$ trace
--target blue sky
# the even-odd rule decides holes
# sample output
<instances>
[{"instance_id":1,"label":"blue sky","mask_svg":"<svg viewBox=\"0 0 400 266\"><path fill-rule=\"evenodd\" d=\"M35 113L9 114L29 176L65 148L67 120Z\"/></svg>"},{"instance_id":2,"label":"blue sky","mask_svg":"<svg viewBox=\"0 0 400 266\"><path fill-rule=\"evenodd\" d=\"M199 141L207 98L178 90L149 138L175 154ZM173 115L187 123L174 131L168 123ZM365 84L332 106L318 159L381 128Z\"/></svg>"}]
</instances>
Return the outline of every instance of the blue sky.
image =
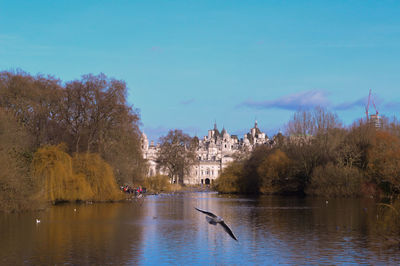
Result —
<instances>
[{"instance_id":1,"label":"blue sky","mask_svg":"<svg viewBox=\"0 0 400 266\"><path fill-rule=\"evenodd\" d=\"M50 1L15 1L0 1L0 70L22 69L32 74L40 73L51 74L65 81L72 80L88 73L104 73L108 76L125 80L129 88L129 102L140 109L144 132L154 139L171 129L179 128L192 135L204 136L215 120L220 128L224 125L229 133L243 135L258 120L259 126L270 135L284 129L284 125L297 109L322 105L337 113L346 125L365 115L364 107L370 87L380 113L387 116L397 115L400 108L400 1L197 1Z\"/></svg>"}]
</instances>

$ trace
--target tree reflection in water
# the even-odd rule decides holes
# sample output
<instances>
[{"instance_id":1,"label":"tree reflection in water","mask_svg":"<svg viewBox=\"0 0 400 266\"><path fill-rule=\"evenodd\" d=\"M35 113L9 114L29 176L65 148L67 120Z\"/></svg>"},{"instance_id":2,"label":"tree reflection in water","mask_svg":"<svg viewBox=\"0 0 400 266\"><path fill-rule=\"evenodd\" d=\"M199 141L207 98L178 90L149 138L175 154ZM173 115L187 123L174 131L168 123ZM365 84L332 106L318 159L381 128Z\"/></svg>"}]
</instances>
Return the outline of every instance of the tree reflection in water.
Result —
<instances>
[{"instance_id":1,"label":"tree reflection in water","mask_svg":"<svg viewBox=\"0 0 400 266\"><path fill-rule=\"evenodd\" d=\"M143 239L141 222L143 209L131 204L112 203L108 204L99 204L61 205L53 207L46 211L37 213L27 213L16 215L12 214L0 216L2 241L0 239L0 256L5 264L21 264L25 262L36 265L63 264L67 263L75 265L88 264L94 265L135 263L135 259L140 260L140 245ZM40 216L41 222L38 226L34 222L36 216Z\"/></svg>"},{"instance_id":2,"label":"tree reflection in water","mask_svg":"<svg viewBox=\"0 0 400 266\"><path fill-rule=\"evenodd\" d=\"M377 205L372 199L329 199L328 205L325 198L305 198L268 196L256 198L246 198L238 196L219 195L215 193L185 193L183 194L148 196L142 207L131 203L96 204L90 205L59 205L38 214L28 213L18 214L0 214L0 264L114 264L122 265L155 264L254 264L260 265L289 264L400 264L400 255L398 250L388 249L382 244L382 239L377 230ZM241 241L235 242L222 230L208 225L203 216L199 216L194 206L212 211L224 218ZM34 222L38 215L42 222L38 225Z\"/></svg>"}]
</instances>

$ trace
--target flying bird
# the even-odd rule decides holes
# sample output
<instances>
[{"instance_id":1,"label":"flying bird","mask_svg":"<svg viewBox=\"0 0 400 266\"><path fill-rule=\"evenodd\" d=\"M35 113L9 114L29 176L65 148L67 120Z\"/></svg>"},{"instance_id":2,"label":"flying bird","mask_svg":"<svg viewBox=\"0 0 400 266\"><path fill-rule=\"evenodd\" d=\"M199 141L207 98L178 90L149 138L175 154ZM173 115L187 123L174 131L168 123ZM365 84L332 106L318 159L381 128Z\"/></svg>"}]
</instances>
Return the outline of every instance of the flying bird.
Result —
<instances>
[{"instance_id":1,"label":"flying bird","mask_svg":"<svg viewBox=\"0 0 400 266\"><path fill-rule=\"evenodd\" d=\"M220 224L223 228L234 240L238 241L237 239L230 228L227 226L222 218L210 212L199 209L195 207L196 210L203 213L207 215L206 218L207 222L210 224L215 225Z\"/></svg>"}]
</instances>

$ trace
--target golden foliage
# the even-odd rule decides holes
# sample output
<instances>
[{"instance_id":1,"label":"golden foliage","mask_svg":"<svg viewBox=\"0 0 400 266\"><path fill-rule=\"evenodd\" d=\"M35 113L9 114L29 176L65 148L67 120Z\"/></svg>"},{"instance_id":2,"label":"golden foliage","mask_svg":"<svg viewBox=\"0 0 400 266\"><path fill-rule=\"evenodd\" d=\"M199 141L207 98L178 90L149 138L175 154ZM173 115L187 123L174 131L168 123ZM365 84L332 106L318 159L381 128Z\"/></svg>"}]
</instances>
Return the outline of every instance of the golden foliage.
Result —
<instances>
[{"instance_id":1,"label":"golden foliage","mask_svg":"<svg viewBox=\"0 0 400 266\"><path fill-rule=\"evenodd\" d=\"M40 197L48 201L54 202L59 201L88 200L93 197L93 193L88 183L83 175L75 174L74 175L71 157L67 153L63 151L64 147L62 144L57 146L47 146L38 149L34 156L32 164L33 175L38 181L40 188Z\"/></svg>"},{"instance_id":2,"label":"golden foliage","mask_svg":"<svg viewBox=\"0 0 400 266\"><path fill-rule=\"evenodd\" d=\"M151 176L144 179L144 187L146 187L147 191L152 193L167 192L171 191L173 190L172 185L169 180L171 179L167 176L163 175L157 175L155 176Z\"/></svg>"},{"instance_id":3,"label":"golden foliage","mask_svg":"<svg viewBox=\"0 0 400 266\"><path fill-rule=\"evenodd\" d=\"M278 149L266 157L258 167L257 171L261 179L260 193L275 193L279 192L283 188L285 184L289 183L288 181L289 177L289 173L291 161L285 153Z\"/></svg>"},{"instance_id":4,"label":"golden foliage","mask_svg":"<svg viewBox=\"0 0 400 266\"><path fill-rule=\"evenodd\" d=\"M88 200L103 201L116 200L120 198L121 194L117 187L111 167L96 154L83 154L75 155L73 159L64 151L65 145L59 145L57 146L46 146L39 149L34 155L32 166L32 171L33 175L38 181L40 188L40 192L39 197L51 202L64 201Z\"/></svg>"},{"instance_id":5,"label":"golden foliage","mask_svg":"<svg viewBox=\"0 0 400 266\"><path fill-rule=\"evenodd\" d=\"M85 176L86 180L88 183L94 194L93 196L93 200L100 201L109 201L121 199L121 194L115 179L111 166L104 161L98 154L90 153L84 153L82 154L76 154L73 158L73 162L74 170L75 174Z\"/></svg>"},{"instance_id":6,"label":"golden foliage","mask_svg":"<svg viewBox=\"0 0 400 266\"><path fill-rule=\"evenodd\" d=\"M361 192L361 184L363 180L362 174L358 168L352 167L340 167L329 162L326 166L317 166L312 173L311 182L307 189L307 194L332 197L339 196L345 196L350 197L355 196L359 196Z\"/></svg>"},{"instance_id":7,"label":"golden foliage","mask_svg":"<svg viewBox=\"0 0 400 266\"><path fill-rule=\"evenodd\" d=\"M0 107L0 211L16 211L32 209L36 208L35 203L32 199L35 190L33 181L29 174L30 154L30 138L24 127L7 111Z\"/></svg>"},{"instance_id":8,"label":"golden foliage","mask_svg":"<svg viewBox=\"0 0 400 266\"><path fill-rule=\"evenodd\" d=\"M396 136L389 133L388 132L378 131L373 141L372 145L368 151L368 169L370 173L376 180L378 184L381 182L388 182L392 186L391 190L400 191L400 139Z\"/></svg>"},{"instance_id":9,"label":"golden foliage","mask_svg":"<svg viewBox=\"0 0 400 266\"><path fill-rule=\"evenodd\" d=\"M233 162L228 166L224 169L220 176L216 179L214 185L216 190L221 193L237 193L241 192L240 189L241 187L239 183L240 183L241 179L243 176L243 164L239 162Z\"/></svg>"}]
</instances>

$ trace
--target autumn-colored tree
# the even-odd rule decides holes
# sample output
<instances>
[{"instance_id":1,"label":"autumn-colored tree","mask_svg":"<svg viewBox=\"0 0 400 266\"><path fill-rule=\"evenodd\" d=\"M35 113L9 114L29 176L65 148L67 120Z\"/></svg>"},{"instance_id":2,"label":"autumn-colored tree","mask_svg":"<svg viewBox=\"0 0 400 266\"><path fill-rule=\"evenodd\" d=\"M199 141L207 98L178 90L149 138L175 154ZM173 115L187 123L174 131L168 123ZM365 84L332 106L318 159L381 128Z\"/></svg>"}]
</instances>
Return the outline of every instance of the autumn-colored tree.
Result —
<instances>
[{"instance_id":1,"label":"autumn-colored tree","mask_svg":"<svg viewBox=\"0 0 400 266\"><path fill-rule=\"evenodd\" d=\"M286 127L286 133L289 139L282 148L286 155L293 160L293 168L300 185L300 190L304 190L310 182L311 175L315 167L325 164L333 159L334 152L340 144L341 140L343 139L344 133L341 127L341 123L335 113L330 112L324 108L318 107L312 110L302 110L295 113L293 117L288 123Z\"/></svg>"},{"instance_id":2,"label":"autumn-colored tree","mask_svg":"<svg viewBox=\"0 0 400 266\"><path fill-rule=\"evenodd\" d=\"M292 162L285 153L278 149L276 149L264 159L257 169L258 174L261 178L260 192L266 194L278 193L291 192L296 192L298 188L292 174L291 167Z\"/></svg>"},{"instance_id":3,"label":"autumn-colored tree","mask_svg":"<svg viewBox=\"0 0 400 266\"><path fill-rule=\"evenodd\" d=\"M93 198L94 194L84 175L75 174L73 170L72 158L65 152L66 146L64 145L60 145L56 146L45 146L39 149L34 155L32 163L32 174L39 186L39 199L51 202L82 200L90 200Z\"/></svg>"},{"instance_id":4,"label":"autumn-colored tree","mask_svg":"<svg viewBox=\"0 0 400 266\"><path fill-rule=\"evenodd\" d=\"M38 197L44 200L53 202L66 201L87 200L104 201L117 200L122 198L121 193L116 182L111 166L104 161L98 154L89 153L75 154L73 158L65 152L67 145L62 144L55 146L45 146L38 149L33 158L32 165L32 174L39 186L39 192Z\"/></svg>"},{"instance_id":5,"label":"autumn-colored tree","mask_svg":"<svg viewBox=\"0 0 400 266\"><path fill-rule=\"evenodd\" d=\"M387 184L389 185L388 192L392 193L395 192L397 193L400 192L400 139L396 136L384 131L377 131L371 147L370 147L368 151L368 170L372 179L373 179L379 184L383 185Z\"/></svg>"},{"instance_id":6,"label":"autumn-colored tree","mask_svg":"<svg viewBox=\"0 0 400 266\"><path fill-rule=\"evenodd\" d=\"M15 211L35 208L35 203L33 200L33 196L36 190L35 183L30 175L29 166L31 157L32 139L26 129L19 123L17 121L12 113L1 108L0 109L0 193L0 211Z\"/></svg>"},{"instance_id":7,"label":"autumn-colored tree","mask_svg":"<svg viewBox=\"0 0 400 266\"><path fill-rule=\"evenodd\" d=\"M368 162L368 151L371 147L374 139L375 139L376 129L368 123L362 120L358 120L351 126L344 142L344 143L350 151L347 154L349 162L362 170L367 170Z\"/></svg>"},{"instance_id":8,"label":"autumn-colored tree","mask_svg":"<svg viewBox=\"0 0 400 266\"><path fill-rule=\"evenodd\" d=\"M271 153L271 149L264 145L263 146L259 146L255 148L247 159L245 159L243 166L243 174L239 180L240 190L242 193L251 194L259 194L262 181L258 171L257 170L259 166L267 157Z\"/></svg>"},{"instance_id":9,"label":"autumn-colored tree","mask_svg":"<svg viewBox=\"0 0 400 266\"><path fill-rule=\"evenodd\" d=\"M352 197L359 196L361 192L362 175L359 169L354 167L346 167L335 165L331 162L327 163L329 164L317 166L313 171L310 183L306 189L306 193L310 195L316 195L328 197L334 197L341 196Z\"/></svg>"},{"instance_id":10,"label":"autumn-colored tree","mask_svg":"<svg viewBox=\"0 0 400 266\"><path fill-rule=\"evenodd\" d=\"M243 163L239 161L235 161L226 167L219 176L214 183L214 187L218 192L225 193L240 193L242 192L241 187L242 189L240 182L244 177L243 167Z\"/></svg>"}]
</instances>

